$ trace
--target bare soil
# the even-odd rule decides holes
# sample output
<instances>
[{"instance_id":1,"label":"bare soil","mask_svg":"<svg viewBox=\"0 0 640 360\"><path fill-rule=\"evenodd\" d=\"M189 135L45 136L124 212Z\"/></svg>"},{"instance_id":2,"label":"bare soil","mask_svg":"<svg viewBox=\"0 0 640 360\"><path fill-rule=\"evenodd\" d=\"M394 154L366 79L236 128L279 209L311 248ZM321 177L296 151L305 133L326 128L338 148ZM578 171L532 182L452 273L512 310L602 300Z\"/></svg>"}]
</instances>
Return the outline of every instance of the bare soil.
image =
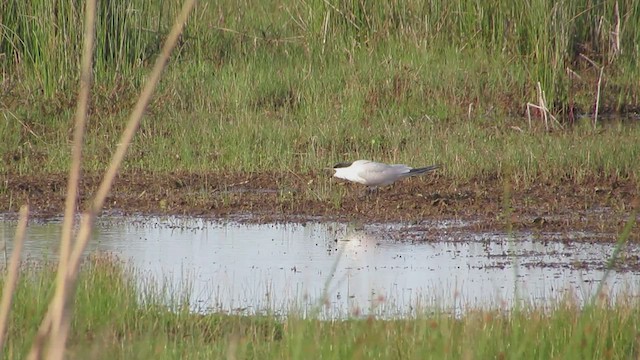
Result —
<instances>
[{"instance_id":1,"label":"bare soil","mask_svg":"<svg viewBox=\"0 0 640 360\"><path fill-rule=\"evenodd\" d=\"M363 187L311 174L296 176L280 173L262 173L210 174L125 172L119 175L105 204L105 210L129 214L149 214L186 215L216 218L232 218L255 222L303 222L311 219L324 220L374 222L415 222L446 219L472 220L473 231L493 229L503 231L508 228L553 231L575 231L586 230L604 233L618 233L624 226L637 193L638 185L633 181L587 181L580 185L571 180L549 184L542 183L526 186L512 183L507 190L503 181L498 179L480 179L458 184L444 177L434 176L407 179L365 197ZM45 176L28 176L12 174L0 174L0 212L8 213L15 212L23 204L28 203L33 217L44 218L58 216L63 212L67 178L67 174L49 174ZM337 186L344 186L344 196L332 200L322 199L313 195L313 181L336 181ZM81 182L80 207L86 207L100 181L99 175L84 175ZM633 231L632 240L639 240L638 231ZM510 204L510 212L505 211L505 204ZM505 194L510 198L505 203Z\"/></svg>"}]
</instances>

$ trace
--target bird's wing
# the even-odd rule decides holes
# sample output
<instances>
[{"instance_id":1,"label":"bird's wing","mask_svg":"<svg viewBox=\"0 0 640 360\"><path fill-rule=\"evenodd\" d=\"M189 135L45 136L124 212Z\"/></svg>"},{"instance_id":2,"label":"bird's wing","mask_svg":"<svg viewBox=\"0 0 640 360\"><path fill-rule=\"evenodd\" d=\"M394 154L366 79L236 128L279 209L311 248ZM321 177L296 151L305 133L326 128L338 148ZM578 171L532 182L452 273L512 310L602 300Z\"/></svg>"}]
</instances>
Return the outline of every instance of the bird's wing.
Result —
<instances>
[{"instance_id":1,"label":"bird's wing","mask_svg":"<svg viewBox=\"0 0 640 360\"><path fill-rule=\"evenodd\" d=\"M381 163L370 161L363 162L358 164L357 171L358 175L371 175L381 173L383 173L389 169L389 165Z\"/></svg>"},{"instance_id":2,"label":"bird's wing","mask_svg":"<svg viewBox=\"0 0 640 360\"><path fill-rule=\"evenodd\" d=\"M401 164L391 165L374 162L361 163L357 173L359 177L363 179L370 184L379 184L390 183L396 180L406 174L408 174L411 168Z\"/></svg>"}]
</instances>

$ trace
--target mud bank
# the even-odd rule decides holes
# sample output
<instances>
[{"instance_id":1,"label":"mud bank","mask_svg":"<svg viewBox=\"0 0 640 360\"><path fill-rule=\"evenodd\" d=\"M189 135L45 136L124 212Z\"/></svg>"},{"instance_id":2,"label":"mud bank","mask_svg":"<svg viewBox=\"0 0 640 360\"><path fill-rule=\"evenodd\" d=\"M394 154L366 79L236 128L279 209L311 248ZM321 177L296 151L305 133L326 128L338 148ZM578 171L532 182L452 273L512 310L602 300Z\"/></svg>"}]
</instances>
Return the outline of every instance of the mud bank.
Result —
<instances>
[{"instance_id":1,"label":"mud bank","mask_svg":"<svg viewBox=\"0 0 640 360\"><path fill-rule=\"evenodd\" d=\"M215 218L232 217L236 220L255 222L303 222L312 219L319 220L375 222L418 222L426 220L454 219L471 220L468 225L473 231L494 229L503 230L510 226L516 229L530 229L534 231L569 231L585 230L612 233L619 231L628 217L637 193L637 184L632 181L592 181L578 185L571 181L560 181L556 184L544 183L529 185L509 184L507 191L503 180L483 179L460 183L438 176L408 179L364 198L362 187L333 180L320 174L295 175L276 173L197 174L187 173L158 174L139 172L126 172L119 175L105 205L105 211L127 214L166 215L186 215ZM62 214L66 192L66 174L52 174L37 177L11 174L2 174L0 180L3 188L0 192L0 212L15 212L24 202L30 205L33 216L44 219ZM99 184L99 175L85 175L82 180L79 207L84 209ZM638 232L634 231L631 240L639 240ZM505 204L510 204L510 210L505 212Z\"/></svg>"}]
</instances>

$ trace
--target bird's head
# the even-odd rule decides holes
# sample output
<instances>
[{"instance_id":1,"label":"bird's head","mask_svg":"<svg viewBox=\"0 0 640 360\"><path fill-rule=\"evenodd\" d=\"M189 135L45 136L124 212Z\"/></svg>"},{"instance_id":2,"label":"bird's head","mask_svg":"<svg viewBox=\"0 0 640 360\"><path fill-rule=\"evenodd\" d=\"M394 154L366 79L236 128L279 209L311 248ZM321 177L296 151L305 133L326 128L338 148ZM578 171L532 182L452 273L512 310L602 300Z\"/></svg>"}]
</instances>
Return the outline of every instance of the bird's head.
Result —
<instances>
[{"instance_id":1,"label":"bird's head","mask_svg":"<svg viewBox=\"0 0 640 360\"><path fill-rule=\"evenodd\" d=\"M333 177L345 179L347 176L345 172L352 164L352 162L339 162L341 163L336 163L333 167L334 172Z\"/></svg>"},{"instance_id":2,"label":"bird's head","mask_svg":"<svg viewBox=\"0 0 640 360\"><path fill-rule=\"evenodd\" d=\"M341 163L336 163L333 167L334 170L338 170L337 169L350 167L352 164L352 162L339 162Z\"/></svg>"}]
</instances>

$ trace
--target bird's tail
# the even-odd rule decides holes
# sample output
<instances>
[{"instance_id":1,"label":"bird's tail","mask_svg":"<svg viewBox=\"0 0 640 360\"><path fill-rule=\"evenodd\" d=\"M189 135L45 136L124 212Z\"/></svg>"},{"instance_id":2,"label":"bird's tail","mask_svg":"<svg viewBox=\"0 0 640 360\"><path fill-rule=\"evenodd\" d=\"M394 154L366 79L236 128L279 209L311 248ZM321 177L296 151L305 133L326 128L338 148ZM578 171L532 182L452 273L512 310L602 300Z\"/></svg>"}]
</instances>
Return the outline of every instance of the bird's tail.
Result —
<instances>
[{"instance_id":1,"label":"bird's tail","mask_svg":"<svg viewBox=\"0 0 640 360\"><path fill-rule=\"evenodd\" d=\"M421 175L439 168L439 165L432 165L430 166L418 168L414 168L409 171L408 176Z\"/></svg>"}]
</instances>

